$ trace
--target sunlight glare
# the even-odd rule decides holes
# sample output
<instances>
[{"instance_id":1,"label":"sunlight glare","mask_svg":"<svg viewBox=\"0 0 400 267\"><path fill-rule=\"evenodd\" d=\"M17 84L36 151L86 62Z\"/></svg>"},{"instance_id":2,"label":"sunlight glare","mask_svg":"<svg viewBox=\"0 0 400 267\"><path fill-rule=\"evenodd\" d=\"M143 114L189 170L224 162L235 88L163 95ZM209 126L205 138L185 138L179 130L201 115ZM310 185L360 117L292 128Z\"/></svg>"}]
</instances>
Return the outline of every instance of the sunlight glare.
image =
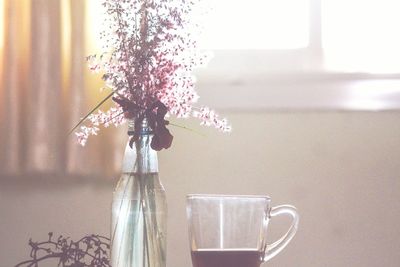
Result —
<instances>
[{"instance_id":1,"label":"sunlight glare","mask_svg":"<svg viewBox=\"0 0 400 267\"><path fill-rule=\"evenodd\" d=\"M345 105L347 108L361 110L379 110L392 109L396 107L399 99L400 87L400 82L395 79L385 79L387 80L361 81L354 81L350 87L347 91L347 101L345 101Z\"/></svg>"},{"instance_id":2,"label":"sunlight glare","mask_svg":"<svg viewBox=\"0 0 400 267\"><path fill-rule=\"evenodd\" d=\"M2 50L4 46L4 26L5 28L4 21L5 17L4 8L4 0L0 0L0 50Z\"/></svg>"},{"instance_id":3,"label":"sunlight glare","mask_svg":"<svg viewBox=\"0 0 400 267\"><path fill-rule=\"evenodd\" d=\"M100 37L100 34L104 26L104 16L103 12L102 1L94 0L87 0L86 3L87 4L86 9L86 20L85 24L86 26L87 46L88 54L93 54L101 50L103 46L102 41Z\"/></svg>"},{"instance_id":4,"label":"sunlight glare","mask_svg":"<svg viewBox=\"0 0 400 267\"><path fill-rule=\"evenodd\" d=\"M400 36L398 33L398 25L400 25L400 16L397 14L400 9L400 2L396 0L327 0L322 2L322 25L325 65L328 70L339 71L362 72L387 73L396 72L400 72Z\"/></svg>"},{"instance_id":5,"label":"sunlight glare","mask_svg":"<svg viewBox=\"0 0 400 267\"><path fill-rule=\"evenodd\" d=\"M209 0L212 10L209 15L208 13L204 29L203 37L200 43L202 48L213 49L291 49L305 47L308 45L309 25L309 0L248 0L244 1L222 0L215 1Z\"/></svg>"}]
</instances>

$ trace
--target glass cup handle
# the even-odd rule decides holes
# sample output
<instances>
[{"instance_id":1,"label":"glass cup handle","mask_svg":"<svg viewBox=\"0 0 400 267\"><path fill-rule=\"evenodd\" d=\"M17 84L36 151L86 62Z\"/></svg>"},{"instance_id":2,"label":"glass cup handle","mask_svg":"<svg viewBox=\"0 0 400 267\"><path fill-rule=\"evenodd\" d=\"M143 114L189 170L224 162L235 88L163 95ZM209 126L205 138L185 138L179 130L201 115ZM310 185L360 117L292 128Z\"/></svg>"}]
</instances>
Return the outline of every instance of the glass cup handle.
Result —
<instances>
[{"instance_id":1,"label":"glass cup handle","mask_svg":"<svg viewBox=\"0 0 400 267\"><path fill-rule=\"evenodd\" d=\"M288 231L278 240L270 245L268 245L265 251L265 255L263 261L266 262L275 256L283 250L291 240L294 236L298 228L299 220L299 215L295 207L288 205L282 205L280 206L274 207L270 209L267 215L268 219L276 216L283 215L289 215L293 218L292 223Z\"/></svg>"}]
</instances>

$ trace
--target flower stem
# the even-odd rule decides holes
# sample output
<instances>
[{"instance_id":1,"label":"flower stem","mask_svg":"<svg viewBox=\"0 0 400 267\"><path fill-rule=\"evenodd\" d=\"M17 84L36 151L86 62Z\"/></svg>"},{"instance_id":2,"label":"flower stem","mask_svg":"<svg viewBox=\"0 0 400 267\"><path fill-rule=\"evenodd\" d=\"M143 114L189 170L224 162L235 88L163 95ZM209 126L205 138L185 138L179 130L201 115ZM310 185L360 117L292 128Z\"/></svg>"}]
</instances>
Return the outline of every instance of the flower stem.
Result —
<instances>
[{"instance_id":1,"label":"flower stem","mask_svg":"<svg viewBox=\"0 0 400 267\"><path fill-rule=\"evenodd\" d=\"M199 135L203 137L206 137L206 135L198 131L191 128L189 128L185 126L169 122L169 125L184 129L190 131Z\"/></svg>"},{"instance_id":2,"label":"flower stem","mask_svg":"<svg viewBox=\"0 0 400 267\"><path fill-rule=\"evenodd\" d=\"M109 99L113 96L114 92L112 92L107 96L100 102L85 116L68 132L68 136L69 135L74 132L74 130L82 124L89 116L101 106Z\"/></svg>"}]
</instances>

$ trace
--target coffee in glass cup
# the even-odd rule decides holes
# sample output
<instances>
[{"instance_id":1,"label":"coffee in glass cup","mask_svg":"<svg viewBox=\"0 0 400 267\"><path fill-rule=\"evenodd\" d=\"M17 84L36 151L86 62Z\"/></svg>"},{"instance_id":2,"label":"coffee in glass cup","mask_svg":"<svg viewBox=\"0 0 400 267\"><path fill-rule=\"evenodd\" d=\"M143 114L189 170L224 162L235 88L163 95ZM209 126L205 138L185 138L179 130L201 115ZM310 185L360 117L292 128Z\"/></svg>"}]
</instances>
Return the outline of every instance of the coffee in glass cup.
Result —
<instances>
[{"instance_id":1,"label":"coffee in glass cup","mask_svg":"<svg viewBox=\"0 0 400 267\"><path fill-rule=\"evenodd\" d=\"M270 208L270 198L266 196L219 195L198 195L187 195L187 212L189 231L189 238L193 267L259 267L262 263L267 261L279 253L288 244L295 234L298 228L299 218L297 211L293 206L285 205ZM268 246L266 241L268 225L271 218L283 214L292 216L292 223L288 231L284 236L274 243Z\"/></svg>"}]
</instances>

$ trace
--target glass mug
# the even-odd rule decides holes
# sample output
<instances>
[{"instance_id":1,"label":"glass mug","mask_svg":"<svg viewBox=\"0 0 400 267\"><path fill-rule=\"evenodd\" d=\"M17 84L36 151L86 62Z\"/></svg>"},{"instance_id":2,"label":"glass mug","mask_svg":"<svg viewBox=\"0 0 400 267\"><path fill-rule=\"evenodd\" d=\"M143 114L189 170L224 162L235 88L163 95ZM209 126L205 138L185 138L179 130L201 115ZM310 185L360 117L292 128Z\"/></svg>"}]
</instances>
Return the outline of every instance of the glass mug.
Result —
<instances>
[{"instance_id":1,"label":"glass mug","mask_svg":"<svg viewBox=\"0 0 400 267\"><path fill-rule=\"evenodd\" d=\"M295 234L297 230L299 221L299 216L295 208L288 205L284 205L270 208L270 198L266 196L213 195L187 195L187 213L189 229L189 237L193 267L258 267L264 262L269 260L280 252L288 244ZM270 218L279 215L290 215L292 218L292 223L286 234L273 244L269 245L266 242L268 225Z\"/></svg>"}]
</instances>

